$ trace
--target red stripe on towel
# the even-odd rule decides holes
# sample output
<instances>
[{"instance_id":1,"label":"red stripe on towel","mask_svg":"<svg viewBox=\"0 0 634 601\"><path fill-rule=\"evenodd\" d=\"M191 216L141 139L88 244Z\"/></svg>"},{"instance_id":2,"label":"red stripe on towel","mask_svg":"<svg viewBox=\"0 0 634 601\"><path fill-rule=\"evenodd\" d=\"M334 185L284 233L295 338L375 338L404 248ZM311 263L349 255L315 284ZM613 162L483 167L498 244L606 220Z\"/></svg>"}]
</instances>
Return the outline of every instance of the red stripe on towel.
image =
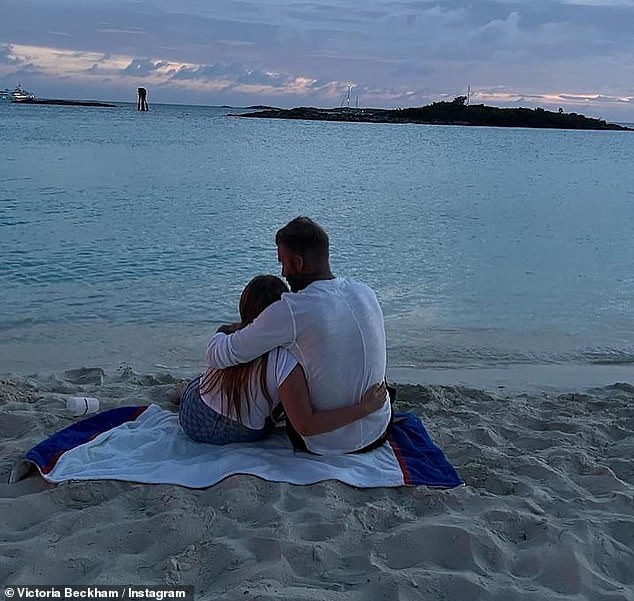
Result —
<instances>
[{"instance_id":1,"label":"red stripe on towel","mask_svg":"<svg viewBox=\"0 0 634 601\"><path fill-rule=\"evenodd\" d=\"M397 443L390 438L388 441L398 461L401 470L403 474L404 484L409 485L413 484L406 461Z\"/></svg>"}]
</instances>

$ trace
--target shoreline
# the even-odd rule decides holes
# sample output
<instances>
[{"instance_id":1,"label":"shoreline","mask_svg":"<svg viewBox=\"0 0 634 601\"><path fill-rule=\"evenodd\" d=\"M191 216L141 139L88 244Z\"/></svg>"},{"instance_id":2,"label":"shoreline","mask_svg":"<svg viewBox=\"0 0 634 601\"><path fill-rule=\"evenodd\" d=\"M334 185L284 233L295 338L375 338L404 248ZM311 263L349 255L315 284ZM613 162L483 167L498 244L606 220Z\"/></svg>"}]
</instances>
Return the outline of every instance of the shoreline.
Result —
<instances>
[{"instance_id":1,"label":"shoreline","mask_svg":"<svg viewBox=\"0 0 634 601\"><path fill-rule=\"evenodd\" d=\"M398 386L459 386L494 394L553 394L580 393L590 389L601 388L621 383L634 384L634 368L631 364L613 365L551 364L519 364L500 366L484 366L444 367L426 366L416 367L392 366L388 363L387 375L388 381ZM80 359L72 362L64 362L44 368L17 364L8 364L0 351L0 363L3 367L0 377L32 378L36 380L56 377L67 369L97 369L109 374L129 370L135 373L143 373L179 379L191 379L204 371L204 364L193 361L176 365L171 362L120 361L107 363Z\"/></svg>"},{"instance_id":2,"label":"shoreline","mask_svg":"<svg viewBox=\"0 0 634 601\"><path fill-rule=\"evenodd\" d=\"M460 386L495 394L553 394L576 393L621 383L634 383L634 367L631 363L621 364L519 364L478 366L472 365L446 367L433 365L411 366L391 364L388 356L387 378L392 384L410 386ZM67 369L96 369L111 373L127 370L140 373L165 375L175 379L185 379L195 377L204 371L204 362L200 358L201 352L193 353L187 361L169 352L159 360L151 361L138 357L134 360L125 361L115 360L98 362L96 354L78 352L57 361L43 361L33 364L33 358L43 358L47 351L32 353L33 349L25 347L13 355L0 346L0 377L32 378L36 379L56 377Z\"/></svg>"},{"instance_id":3,"label":"shoreline","mask_svg":"<svg viewBox=\"0 0 634 601\"><path fill-rule=\"evenodd\" d=\"M5 330L5 338L0 345L0 368L1 372L21 375L40 374L44 376L59 374L70 368L96 367L112 372L120 368L129 368L142 373L168 373L176 377L194 377L204 371L204 354L209 335L215 328L185 327L181 323L163 324L158 328L129 324L101 326L87 323L58 326L52 329L48 326L18 327ZM469 362L438 362L412 360L412 353L399 350L398 342L388 348L387 376L390 381L403 384L463 386L490 392L524 393L559 392L579 392L587 388L607 386L619 382L634 382L634 362L547 361Z\"/></svg>"}]
</instances>

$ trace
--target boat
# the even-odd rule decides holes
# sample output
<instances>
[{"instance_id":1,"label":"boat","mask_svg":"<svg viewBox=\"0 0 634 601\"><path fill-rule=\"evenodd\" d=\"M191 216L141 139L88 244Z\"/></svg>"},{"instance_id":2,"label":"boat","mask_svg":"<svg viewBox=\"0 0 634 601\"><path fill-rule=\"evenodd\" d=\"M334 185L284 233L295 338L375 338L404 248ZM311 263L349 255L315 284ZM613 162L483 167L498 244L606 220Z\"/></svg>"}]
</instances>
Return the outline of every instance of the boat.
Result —
<instances>
[{"instance_id":1,"label":"boat","mask_svg":"<svg viewBox=\"0 0 634 601\"><path fill-rule=\"evenodd\" d=\"M0 90L0 102L19 102L27 100L32 100L36 99L36 95L22 88L19 83L14 89L7 88L3 90Z\"/></svg>"}]
</instances>

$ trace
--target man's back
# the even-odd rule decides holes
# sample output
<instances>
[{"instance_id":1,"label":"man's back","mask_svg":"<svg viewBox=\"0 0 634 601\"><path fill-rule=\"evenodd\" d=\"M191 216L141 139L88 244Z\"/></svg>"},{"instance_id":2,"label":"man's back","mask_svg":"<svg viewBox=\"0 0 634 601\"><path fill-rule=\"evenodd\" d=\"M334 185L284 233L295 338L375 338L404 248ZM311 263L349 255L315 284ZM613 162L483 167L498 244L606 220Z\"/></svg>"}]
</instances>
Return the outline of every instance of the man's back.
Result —
<instances>
[{"instance_id":1,"label":"man's back","mask_svg":"<svg viewBox=\"0 0 634 601\"><path fill-rule=\"evenodd\" d=\"M295 356L305 371L312 405L315 410L333 409L357 404L370 386L384 379L386 367L386 345L383 316L374 292L364 284L348 278L315 281L299 293L284 294L281 302L288 304L295 326L294 340L287 347ZM376 440L385 430L390 418L389 401L382 409L362 419L330 432L305 438L308 449L320 453L345 452L359 449Z\"/></svg>"}]
</instances>

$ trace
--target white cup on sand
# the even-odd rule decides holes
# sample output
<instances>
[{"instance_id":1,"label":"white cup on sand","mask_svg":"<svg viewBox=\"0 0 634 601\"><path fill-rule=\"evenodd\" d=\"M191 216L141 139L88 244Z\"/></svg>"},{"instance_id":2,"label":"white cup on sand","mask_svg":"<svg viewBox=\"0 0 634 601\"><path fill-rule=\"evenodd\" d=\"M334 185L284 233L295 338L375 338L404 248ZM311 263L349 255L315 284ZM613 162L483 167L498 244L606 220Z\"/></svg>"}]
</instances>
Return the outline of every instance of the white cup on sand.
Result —
<instances>
[{"instance_id":1,"label":"white cup on sand","mask_svg":"<svg viewBox=\"0 0 634 601\"><path fill-rule=\"evenodd\" d=\"M73 416L81 416L96 413L99 409L99 399L92 397L70 397L66 403L66 410Z\"/></svg>"}]
</instances>

